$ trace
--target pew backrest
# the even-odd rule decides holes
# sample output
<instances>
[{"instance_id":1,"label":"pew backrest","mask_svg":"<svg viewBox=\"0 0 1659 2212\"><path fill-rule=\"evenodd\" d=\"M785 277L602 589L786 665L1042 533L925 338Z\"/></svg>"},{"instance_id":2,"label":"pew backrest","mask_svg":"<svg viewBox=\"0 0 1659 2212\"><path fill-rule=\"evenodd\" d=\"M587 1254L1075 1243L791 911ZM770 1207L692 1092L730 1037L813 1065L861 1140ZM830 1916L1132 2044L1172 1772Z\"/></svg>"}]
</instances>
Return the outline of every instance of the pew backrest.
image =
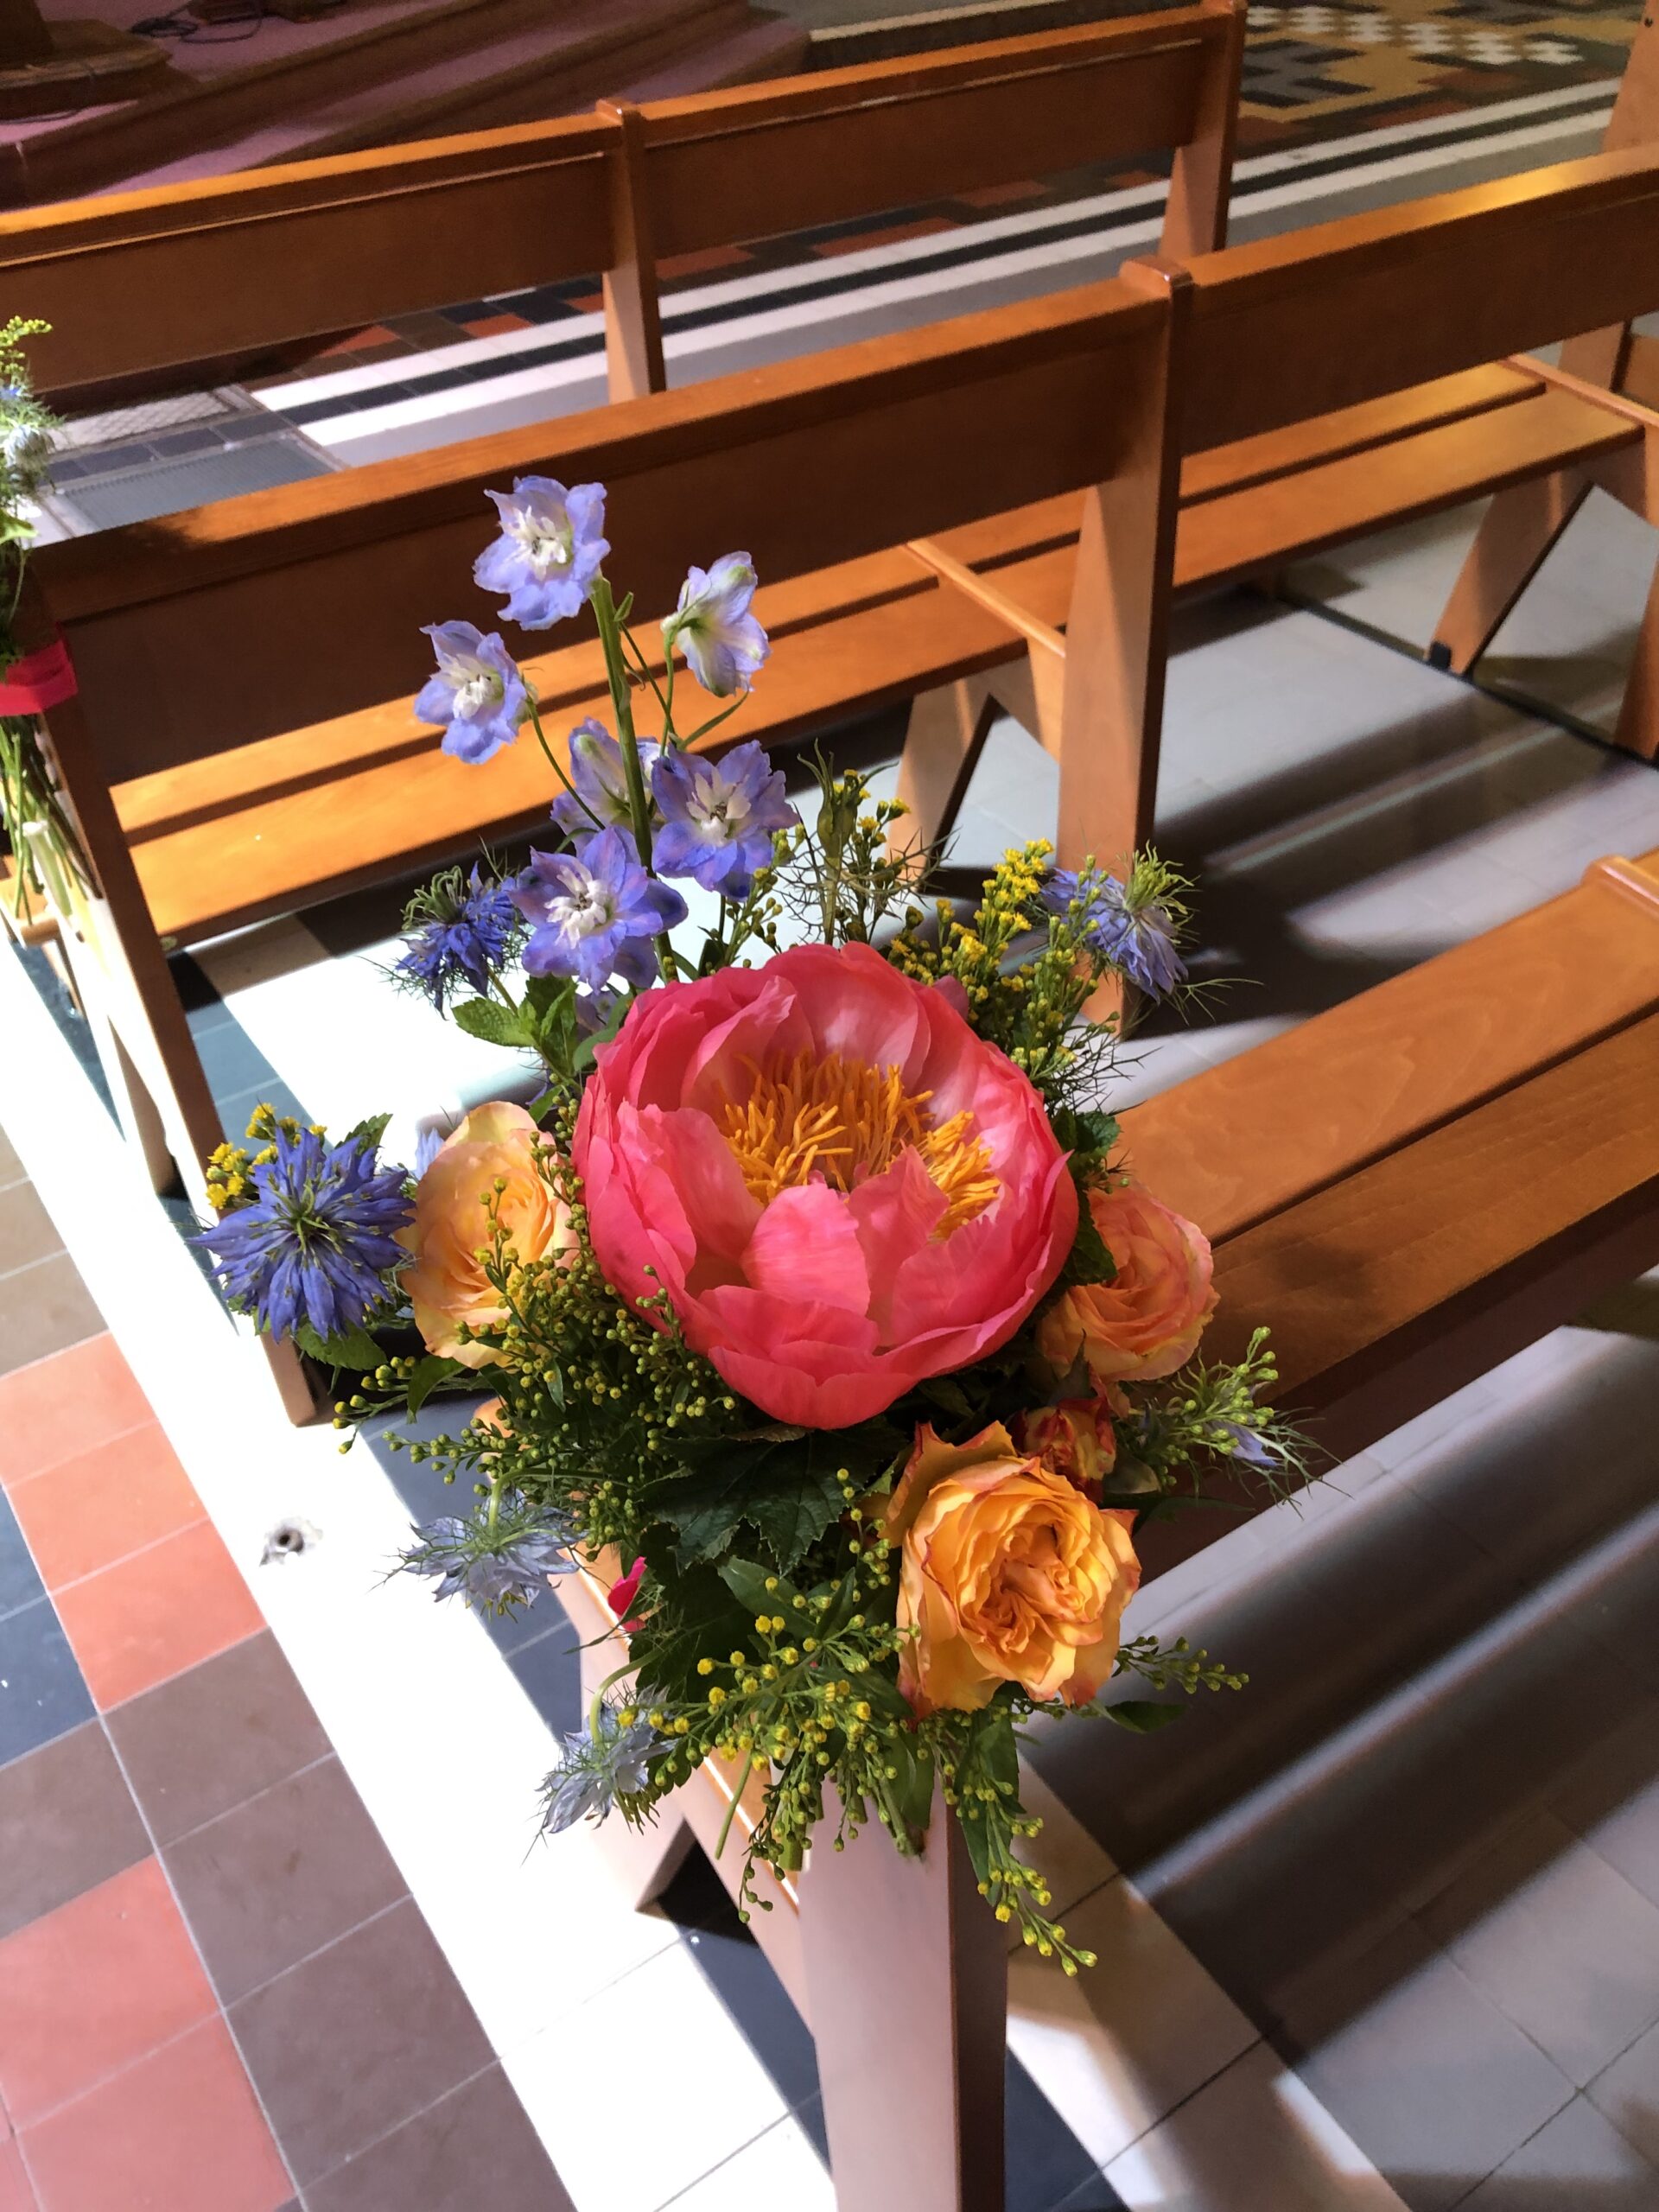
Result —
<instances>
[{"instance_id":1,"label":"pew backrest","mask_svg":"<svg viewBox=\"0 0 1659 2212\"><path fill-rule=\"evenodd\" d=\"M53 324L32 351L41 391L63 395L227 361L422 309L598 275L604 276L613 398L663 388L658 260L1112 159L1173 149L1175 166L1163 245L1173 254L1206 251L1223 238L1244 18L1242 0L1197 0L1163 13L645 105L606 104L595 113L0 216L0 288L17 308Z\"/></svg>"},{"instance_id":2,"label":"pew backrest","mask_svg":"<svg viewBox=\"0 0 1659 2212\"><path fill-rule=\"evenodd\" d=\"M1179 412L1182 451L1192 453L1332 412L1659 308L1659 145L1592 156L1192 258L1172 281L1191 283L1191 325Z\"/></svg>"},{"instance_id":3,"label":"pew backrest","mask_svg":"<svg viewBox=\"0 0 1659 2212\"><path fill-rule=\"evenodd\" d=\"M742 545L769 585L886 551L909 537L1109 480L1123 463L1147 391L1157 388L1171 321L1165 302L1115 281L497 435L41 548L30 571L47 613L66 635L102 775L111 783L405 698L423 671L422 624L462 616L493 628L498 607L469 581L494 523L484 493L532 474L607 486L611 567L646 622L671 609L687 563Z\"/></svg>"}]
</instances>

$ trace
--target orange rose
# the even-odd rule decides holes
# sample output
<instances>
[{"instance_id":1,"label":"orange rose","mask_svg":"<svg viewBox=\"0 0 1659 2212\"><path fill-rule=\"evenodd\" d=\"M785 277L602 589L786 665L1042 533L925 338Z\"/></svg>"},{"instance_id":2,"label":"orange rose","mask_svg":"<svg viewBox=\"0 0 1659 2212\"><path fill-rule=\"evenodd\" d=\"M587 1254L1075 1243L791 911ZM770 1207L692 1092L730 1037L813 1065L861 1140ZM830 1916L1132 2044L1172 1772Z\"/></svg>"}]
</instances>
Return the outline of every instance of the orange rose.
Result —
<instances>
[{"instance_id":1,"label":"orange rose","mask_svg":"<svg viewBox=\"0 0 1659 2212\"><path fill-rule=\"evenodd\" d=\"M1058 1375L1069 1375L1081 1357L1096 1389L1119 1378L1154 1379L1171 1375L1192 1357L1215 1302L1211 1249L1202 1231L1132 1184L1089 1192L1090 1216L1116 1267L1114 1281L1070 1287L1055 1302L1039 1323L1039 1350Z\"/></svg>"},{"instance_id":2,"label":"orange rose","mask_svg":"<svg viewBox=\"0 0 1659 2212\"><path fill-rule=\"evenodd\" d=\"M995 1423L961 1447L946 1445L925 1424L887 1511L886 1534L902 1551L897 1623L918 1630L900 1653L899 1686L918 1712L980 1709L1004 1681L1019 1682L1033 1700L1082 1704L1095 1695L1114 1670L1122 1614L1140 1579L1128 1513L1100 1511L1079 1490L1034 1458L1019 1453L1005 1427Z\"/></svg>"},{"instance_id":3,"label":"orange rose","mask_svg":"<svg viewBox=\"0 0 1659 2212\"><path fill-rule=\"evenodd\" d=\"M500 1327L507 1313L483 1261L493 1242L492 1206L514 1258L523 1265L563 1253L575 1243L567 1205L546 1179L541 1164L552 1150L528 1113L515 1103L493 1103L472 1110L447 1140L416 1185L414 1222L398 1237L415 1258L403 1279L418 1329L429 1351L476 1370L499 1362L501 1352L461 1335L461 1325L475 1332Z\"/></svg>"},{"instance_id":4,"label":"orange rose","mask_svg":"<svg viewBox=\"0 0 1659 2212\"><path fill-rule=\"evenodd\" d=\"M1094 1399L1074 1399L1026 1414L1020 1431L1024 1449L1067 1481L1097 1496L1116 1461L1116 1440L1112 1414L1128 1411L1121 1392Z\"/></svg>"}]
</instances>

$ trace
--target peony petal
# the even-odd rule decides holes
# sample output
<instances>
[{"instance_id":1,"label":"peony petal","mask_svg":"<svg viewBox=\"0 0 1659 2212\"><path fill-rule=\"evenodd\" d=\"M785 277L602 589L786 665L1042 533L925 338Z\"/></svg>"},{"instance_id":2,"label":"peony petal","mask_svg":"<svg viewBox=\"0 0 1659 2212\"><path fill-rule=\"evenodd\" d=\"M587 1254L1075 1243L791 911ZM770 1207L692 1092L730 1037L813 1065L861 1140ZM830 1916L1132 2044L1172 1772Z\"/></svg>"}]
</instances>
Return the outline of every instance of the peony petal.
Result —
<instances>
[{"instance_id":1,"label":"peony petal","mask_svg":"<svg viewBox=\"0 0 1659 2212\"><path fill-rule=\"evenodd\" d=\"M844 1308L863 1318L871 1300L871 1274L848 1200L819 1181L783 1191L761 1211L742 1259L744 1274L753 1287L784 1300Z\"/></svg>"}]
</instances>

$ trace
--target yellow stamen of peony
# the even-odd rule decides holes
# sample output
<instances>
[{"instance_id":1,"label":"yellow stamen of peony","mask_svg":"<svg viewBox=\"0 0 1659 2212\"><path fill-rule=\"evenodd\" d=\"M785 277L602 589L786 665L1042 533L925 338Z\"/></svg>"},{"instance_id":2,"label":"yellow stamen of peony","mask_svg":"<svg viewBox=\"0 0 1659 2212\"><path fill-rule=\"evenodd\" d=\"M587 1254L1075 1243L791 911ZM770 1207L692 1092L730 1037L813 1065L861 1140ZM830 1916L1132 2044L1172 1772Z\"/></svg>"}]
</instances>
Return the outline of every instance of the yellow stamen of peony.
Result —
<instances>
[{"instance_id":1,"label":"yellow stamen of peony","mask_svg":"<svg viewBox=\"0 0 1659 2212\"><path fill-rule=\"evenodd\" d=\"M833 1054L819 1060L804 1050L788 1061L753 1071L754 1084L747 1100L725 1107L725 1136L751 1192L764 1203L819 1174L830 1187L845 1192L890 1168L907 1148L915 1150L929 1176L950 1201L934 1234L944 1236L976 1217L995 1201L1001 1189L984 1141L973 1135L974 1116L966 1109L936 1127L926 1109L932 1092L907 1093L899 1067L878 1068Z\"/></svg>"}]
</instances>

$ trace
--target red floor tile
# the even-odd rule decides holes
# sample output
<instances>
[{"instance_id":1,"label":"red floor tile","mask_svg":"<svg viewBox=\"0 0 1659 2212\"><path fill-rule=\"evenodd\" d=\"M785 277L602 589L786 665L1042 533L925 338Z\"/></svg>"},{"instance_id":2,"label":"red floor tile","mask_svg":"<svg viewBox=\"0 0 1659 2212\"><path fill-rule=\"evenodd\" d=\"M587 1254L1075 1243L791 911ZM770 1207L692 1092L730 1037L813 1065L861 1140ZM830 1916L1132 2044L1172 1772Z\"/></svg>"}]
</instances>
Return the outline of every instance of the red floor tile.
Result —
<instances>
[{"instance_id":1,"label":"red floor tile","mask_svg":"<svg viewBox=\"0 0 1659 2212\"><path fill-rule=\"evenodd\" d=\"M120 1704L262 1629L264 1618L213 1525L204 1521L66 1588L55 1598L60 1617L95 1701L104 1710Z\"/></svg>"},{"instance_id":2,"label":"red floor tile","mask_svg":"<svg viewBox=\"0 0 1659 2212\"><path fill-rule=\"evenodd\" d=\"M6 1489L154 1418L151 1409L111 1336L106 1332L0 1377L0 1482Z\"/></svg>"},{"instance_id":3,"label":"red floor tile","mask_svg":"<svg viewBox=\"0 0 1659 2212\"><path fill-rule=\"evenodd\" d=\"M658 280L669 280L713 272L717 270L747 267L752 264L753 256L742 247L734 245L717 245L664 257L657 264Z\"/></svg>"},{"instance_id":4,"label":"red floor tile","mask_svg":"<svg viewBox=\"0 0 1659 2212\"><path fill-rule=\"evenodd\" d=\"M206 1517L200 1502L161 1427L152 1421L11 1487L10 1498L46 1586L54 1591Z\"/></svg>"},{"instance_id":5,"label":"red floor tile","mask_svg":"<svg viewBox=\"0 0 1659 2212\"><path fill-rule=\"evenodd\" d=\"M23 2168L21 2155L15 2142L0 2139L0 2212L37 2212L37 2202Z\"/></svg>"},{"instance_id":6,"label":"red floor tile","mask_svg":"<svg viewBox=\"0 0 1659 2212\"><path fill-rule=\"evenodd\" d=\"M27 2148L43 2212L272 2212L289 2201L293 2189L223 2021L214 2018L85 2094L48 2120L27 2131Z\"/></svg>"},{"instance_id":7,"label":"red floor tile","mask_svg":"<svg viewBox=\"0 0 1659 2212\"><path fill-rule=\"evenodd\" d=\"M216 2001L161 1867L152 1857L13 1934L0 1948L0 2095L20 2135L39 2119L217 2012Z\"/></svg>"},{"instance_id":8,"label":"red floor tile","mask_svg":"<svg viewBox=\"0 0 1659 2212\"><path fill-rule=\"evenodd\" d=\"M462 327L472 336L479 338L533 327L525 317L510 313L501 313L467 321Z\"/></svg>"}]
</instances>

